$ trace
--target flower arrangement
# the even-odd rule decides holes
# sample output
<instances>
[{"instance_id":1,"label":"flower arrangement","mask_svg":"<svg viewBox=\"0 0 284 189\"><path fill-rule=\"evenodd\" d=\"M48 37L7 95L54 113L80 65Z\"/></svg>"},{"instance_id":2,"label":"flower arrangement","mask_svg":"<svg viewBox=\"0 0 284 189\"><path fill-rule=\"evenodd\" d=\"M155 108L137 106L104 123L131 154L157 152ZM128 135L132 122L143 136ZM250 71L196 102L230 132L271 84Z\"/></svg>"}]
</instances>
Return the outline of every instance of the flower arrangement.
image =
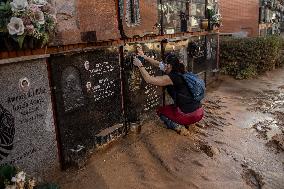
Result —
<instances>
[{"instance_id":1,"label":"flower arrangement","mask_svg":"<svg viewBox=\"0 0 284 189\"><path fill-rule=\"evenodd\" d=\"M210 6L212 5L207 6L207 11L208 15L209 23L211 29L215 27L219 27L218 28L221 26L222 18L221 13L220 15L219 10L217 4L214 5Z\"/></svg>"},{"instance_id":2,"label":"flower arrangement","mask_svg":"<svg viewBox=\"0 0 284 189\"><path fill-rule=\"evenodd\" d=\"M7 34L15 40L18 44L21 49L25 38L31 38L36 40L40 42L41 46L43 46L47 44L54 31L56 24L55 10L50 3L45 0L8 0L5 2L0 2L0 32Z\"/></svg>"},{"instance_id":3,"label":"flower arrangement","mask_svg":"<svg viewBox=\"0 0 284 189\"><path fill-rule=\"evenodd\" d=\"M34 178L29 178L24 171L20 171L15 168L14 166L8 165L4 165L0 166L0 188L11 189L59 189L59 187L55 184L51 184L37 185L36 187L36 182Z\"/></svg>"}]
</instances>

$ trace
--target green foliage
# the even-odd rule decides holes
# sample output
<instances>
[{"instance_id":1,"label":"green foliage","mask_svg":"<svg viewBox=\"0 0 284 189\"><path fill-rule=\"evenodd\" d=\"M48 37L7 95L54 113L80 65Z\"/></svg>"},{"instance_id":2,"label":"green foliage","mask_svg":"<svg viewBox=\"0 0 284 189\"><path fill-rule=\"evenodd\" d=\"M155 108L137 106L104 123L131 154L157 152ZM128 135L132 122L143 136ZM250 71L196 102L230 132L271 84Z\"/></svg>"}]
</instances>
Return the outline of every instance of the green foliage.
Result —
<instances>
[{"instance_id":1,"label":"green foliage","mask_svg":"<svg viewBox=\"0 0 284 189\"><path fill-rule=\"evenodd\" d=\"M4 166L0 166L0 188L5 188L5 183L10 182L12 178L16 173L17 171L15 167L8 165L2 165Z\"/></svg>"},{"instance_id":2,"label":"green foliage","mask_svg":"<svg viewBox=\"0 0 284 189\"><path fill-rule=\"evenodd\" d=\"M12 14L10 3L10 1L5 2L7 3L3 2L0 2L0 32L7 32L7 27L6 27L9 22L9 18Z\"/></svg>"},{"instance_id":3,"label":"green foliage","mask_svg":"<svg viewBox=\"0 0 284 189\"><path fill-rule=\"evenodd\" d=\"M245 79L253 77L258 75L266 71L273 69L278 62L283 62L284 58L281 51L283 44L283 39L277 36L270 36L268 37L246 38L239 39L231 38L226 38L221 40L220 47L220 66L223 73L234 76L237 79Z\"/></svg>"}]
</instances>

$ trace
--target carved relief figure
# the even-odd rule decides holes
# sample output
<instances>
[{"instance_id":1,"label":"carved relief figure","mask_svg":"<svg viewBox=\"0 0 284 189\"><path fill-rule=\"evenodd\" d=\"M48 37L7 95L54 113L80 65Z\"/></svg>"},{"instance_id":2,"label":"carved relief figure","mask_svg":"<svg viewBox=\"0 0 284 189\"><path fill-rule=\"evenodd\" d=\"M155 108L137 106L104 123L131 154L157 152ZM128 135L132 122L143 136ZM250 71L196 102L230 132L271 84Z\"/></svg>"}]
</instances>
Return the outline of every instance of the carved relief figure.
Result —
<instances>
[{"instance_id":1,"label":"carved relief figure","mask_svg":"<svg viewBox=\"0 0 284 189\"><path fill-rule=\"evenodd\" d=\"M15 132L15 124L14 117L12 116L10 112L8 112L0 103L0 161L2 160L9 155L10 150L11 151L13 147L13 143Z\"/></svg>"},{"instance_id":2,"label":"carved relief figure","mask_svg":"<svg viewBox=\"0 0 284 189\"><path fill-rule=\"evenodd\" d=\"M76 68L72 67L68 67L63 71L62 75L62 79L61 81L63 92L63 96L65 111L70 111L76 108L84 105L84 98L81 86L81 84L79 72Z\"/></svg>"}]
</instances>

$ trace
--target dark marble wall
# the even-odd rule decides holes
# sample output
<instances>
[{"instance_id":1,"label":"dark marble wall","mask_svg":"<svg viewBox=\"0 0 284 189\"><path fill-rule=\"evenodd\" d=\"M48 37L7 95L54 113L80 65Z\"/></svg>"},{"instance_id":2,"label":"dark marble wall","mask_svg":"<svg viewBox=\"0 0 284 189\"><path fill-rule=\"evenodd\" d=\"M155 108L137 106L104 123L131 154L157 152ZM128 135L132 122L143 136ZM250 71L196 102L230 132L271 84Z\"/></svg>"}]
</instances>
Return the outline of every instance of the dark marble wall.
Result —
<instances>
[{"instance_id":1,"label":"dark marble wall","mask_svg":"<svg viewBox=\"0 0 284 189\"><path fill-rule=\"evenodd\" d=\"M218 47L218 36L216 35L210 35L206 36L206 55L207 69L210 70L217 69L217 59L218 53L217 55Z\"/></svg>"},{"instance_id":2,"label":"dark marble wall","mask_svg":"<svg viewBox=\"0 0 284 189\"><path fill-rule=\"evenodd\" d=\"M144 118L144 114L153 110L157 107L162 105L162 88L152 85L146 83L140 74L140 71L136 67L132 65L132 58L134 54L135 56L137 45L142 46L145 55L149 56L158 60L161 60L161 42L145 42L147 43L134 44L136 43L130 44L126 44L124 47L124 57L125 77L125 89L126 87L125 96L126 106L127 118L129 122L142 121ZM162 73L158 68L154 67L145 61L144 64L146 69L150 75L161 75Z\"/></svg>"},{"instance_id":3,"label":"dark marble wall","mask_svg":"<svg viewBox=\"0 0 284 189\"><path fill-rule=\"evenodd\" d=\"M103 130L118 124L123 123L122 98L121 93L121 73L118 48L114 47L97 49L89 52L84 52L76 54L69 54L62 56L55 56L50 58L52 74L52 81L55 95L57 120L57 124L59 131L63 163L67 164L73 160L74 156L74 152L79 151L83 149L87 150L96 147L96 135Z\"/></svg>"},{"instance_id":4,"label":"dark marble wall","mask_svg":"<svg viewBox=\"0 0 284 189\"><path fill-rule=\"evenodd\" d=\"M49 83L48 79L47 68L45 59L38 59L10 64L0 65L0 86L1 90L0 95L0 164L4 164L6 163L15 165L24 170L30 175L37 177L38 179L49 176L51 172L59 168L59 163L58 159L55 133Z\"/></svg>"},{"instance_id":5,"label":"dark marble wall","mask_svg":"<svg viewBox=\"0 0 284 189\"><path fill-rule=\"evenodd\" d=\"M193 60L193 67L192 69L194 73L197 73L202 72L207 70L206 55L206 37L204 36L200 36L191 38L190 39L188 47L188 53L189 57Z\"/></svg>"}]
</instances>

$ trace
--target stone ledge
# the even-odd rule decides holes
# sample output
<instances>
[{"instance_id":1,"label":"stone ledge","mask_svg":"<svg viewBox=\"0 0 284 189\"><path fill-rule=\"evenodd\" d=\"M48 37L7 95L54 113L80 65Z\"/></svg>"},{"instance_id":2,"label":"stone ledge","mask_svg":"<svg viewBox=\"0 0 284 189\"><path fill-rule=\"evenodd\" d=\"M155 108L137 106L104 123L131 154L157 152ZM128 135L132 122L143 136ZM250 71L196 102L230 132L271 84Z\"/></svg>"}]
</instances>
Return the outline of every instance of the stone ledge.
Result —
<instances>
[{"instance_id":1,"label":"stone ledge","mask_svg":"<svg viewBox=\"0 0 284 189\"><path fill-rule=\"evenodd\" d=\"M47 58L51 55L47 54L42 54L44 55L38 55L24 56L12 58L2 59L0 59L0 65L3 64L8 64L17 62L30 61L28 60L41 59Z\"/></svg>"},{"instance_id":2,"label":"stone ledge","mask_svg":"<svg viewBox=\"0 0 284 189\"><path fill-rule=\"evenodd\" d=\"M104 46L115 46L124 45L127 43L136 42L140 42L152 40L159 40L161 41L165 39L170 39L175 40L182 39L199 36L212 35L217 35L220 33L216 32L212 32L204 31L202 32L190 32L171 34L160 35L152 36L148 36L133 38L121 39L117 39L106 41L102 41L87 43L82 43L65 45L57 46L50 46L45 48L30 50L32 49L27 50L9 51L1 51L0 54L0 61L4 59L16 58L37 55L39 56L49 54L47 55L65 53L75 51L83 51L87 48L90 49L99 47Z\"/></svg>"}]
</instances>

